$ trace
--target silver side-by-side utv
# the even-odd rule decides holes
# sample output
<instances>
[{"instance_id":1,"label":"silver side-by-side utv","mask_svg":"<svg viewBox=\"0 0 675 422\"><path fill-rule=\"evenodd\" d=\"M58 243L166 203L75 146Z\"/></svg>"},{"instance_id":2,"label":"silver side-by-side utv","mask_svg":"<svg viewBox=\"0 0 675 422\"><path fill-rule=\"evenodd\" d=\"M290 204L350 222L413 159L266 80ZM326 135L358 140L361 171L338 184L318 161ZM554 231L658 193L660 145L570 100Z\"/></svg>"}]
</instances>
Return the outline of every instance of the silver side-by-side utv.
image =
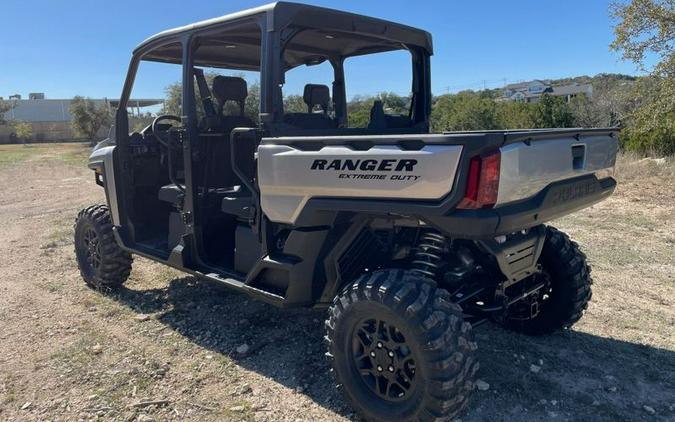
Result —
<instances>
[{"instance_id":1,"label":"silver side-by-side utv","mask_svg":"<svg viewBox=\"0 0 675 422\"><path fill-rule=\"evenodd\" d=\"M97 145L88 163L105 192L107 204L90 206L78 214L75 229L76 258L83 278L92 287L111 290L125 282L131 271L132 255L139 255L282 307L327 307L326 339L332 370L348 401L364 419L378 421L447 420L461 412L474 385L477 364L472 328L486 320L533 336L567 328L579 320L591 296L591 272L578 245L546 222L606 199L616 187L612 176L617 148L617 129L564 129L430 133L431 98L430 77L431 35L425 31L373 18L284 1L159 33L135 49L116 115L114 137ZM408 113L393 114L375 100L366 127L353 128L348 120L344 64L352 58L399 50L409 53L412 78ZM143 130L131 131L127 104L140 62L182 64L181 115L160 115ZM288 70L327 62L333 69L331 86L307 82L303 97L307 112L284 110L283 88ZM241 77L219 75L207 82L207 68L260 72L260 97L257 116L246 114L247 84Z\"/></svg>"}]
</instances>

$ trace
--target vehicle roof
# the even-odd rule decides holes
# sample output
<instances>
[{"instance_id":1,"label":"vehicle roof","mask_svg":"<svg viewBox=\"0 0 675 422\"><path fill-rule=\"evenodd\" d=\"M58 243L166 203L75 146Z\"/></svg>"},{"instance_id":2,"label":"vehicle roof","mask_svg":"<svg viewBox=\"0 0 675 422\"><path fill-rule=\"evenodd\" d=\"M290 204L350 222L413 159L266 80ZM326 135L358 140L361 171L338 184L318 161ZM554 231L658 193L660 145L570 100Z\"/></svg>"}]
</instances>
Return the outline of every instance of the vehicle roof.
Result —
<instances>
[{"instance_id":1,"label":"vehicle roof","mask_svg":"<svg viewBox=\"0 0 675 422\"><path fill-rule=\"evenodd\" d=\"M211 28L215 28L251 17L266 15L269 30L277 30L292 25L329 31L336 31L359 34L385 40L395 41L424 48L429 54L433 54L432 37L427 31L388 21L347 12L310 5L287 2L276 2L179 27L161 32L143 41L133 52L136 53L151 43L193 31Z\"/></svg>"}]
</instances>

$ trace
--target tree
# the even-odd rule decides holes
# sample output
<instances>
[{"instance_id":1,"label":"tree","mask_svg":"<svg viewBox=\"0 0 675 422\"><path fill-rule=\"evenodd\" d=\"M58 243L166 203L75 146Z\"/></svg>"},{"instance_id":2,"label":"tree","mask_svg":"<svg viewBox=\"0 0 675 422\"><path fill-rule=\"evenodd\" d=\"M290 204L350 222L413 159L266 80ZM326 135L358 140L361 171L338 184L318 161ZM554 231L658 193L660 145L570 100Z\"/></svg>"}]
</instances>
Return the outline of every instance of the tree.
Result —
<instances>
[{"instance_id":1,"label":"tree","mask_svg":"<svg viewBox=\"0 0 675 422\"><path fill-rule=\"evenodd\" d=\"M660 78L651 76L642 78L636 83L632 94L638 97L637 106L625 121L625 127L621 134L620 141L623 148L653 155L669 155L675 153L675 108L667 106L669 99L662 97L663 92L670 88L664 88L664 81Z\"/></svg>"},{"instance_id":2,"label":"tree","mask_svg":"<svg viewBox=\"0 0 675 422\"><path fill-rule=\"evenodd\" d=\"M501 129L528 129L536 127L535 118L535 105L523 102L503 101L496 104L495 118L497 127Z\"/></svg>"},{"instance_id":3,"label":"tree","mask_svg":"<svg viewBox=\"0 0 675 422\"><path fill-rule=\"evenodd\" d=\"M302 95L291 94L284 98L284 113L307 113L307 106L305 103Z\"/></svg>"},{"instance_id":4,"label":"tree","mask_svg":"<svg viewBox=\"0 0 675 422\"><path fill-rule=\"evenodd\" d=\"M260 104L260 85L258 81L254 81L248 88L248 95L245 101L245 115L253 121L257 125L259 124Z\"/></svg>"},{"instance_id":5,"label":"tree","mask_svg":"<svg viewBox=\"0 0 675 422\"><path fill-rule=\"evenodd\" d=\"M368 96L360 96L356 95L347 104L348 126L352 128L363 128L368 126L370 119L370 111L376 98Z\"/></svg>"},{"instance_id":6,"label":"tree","mask_svg":"<svg viewBox=\"0 0 675 422\"><path fill-rule=\"evenodd\" d=\"M632 76L608 74L600 74L585 83L592 83L593 89L593 95L589 98L584 95L580 95L572 99L570 107L577 126L588 127L605 127L628 126L631 115L642 101L643 95L635 91L635 86L638 78Z\"/></svg>"},{"instance_id":7,"label":"tree","mask_svg":"<svg viewBox=\"0 0 675 422\"><path fill-rule=\"evenodd\" d=\"M7 120L5 120L5 113L6 113L14 107L13 103L9 101L0 100L0 125L4 125L7 124Z\"/></svg>"},{"instance_id":8,"label":"tree","mask_svg":"<svg viewBox=\"0 0 675 422\"><path fill-rule=\"evenodd\" d=\"M383 106L387 114L407 114L409 109L410 103L410 97L404 97L392 92L380 92L373 100L379 100L383 102Z\"/></svg>"},{"instance_id":9,"label":"tree","mask_svg":"<svg viewBox=\"0 0 675 422\"><path fill-rule=\"evenodd\" d=\"M182 82L176 82L169 85L165 88L165 96L164 105L162 109L161 114L167 114L179 116L181 115L182 96Z\"/></svg>"},{"instance_id":10,"label":"tree","mask_svg":"<svg viewBox=\"0 0 675 422\"><path fill-rule=\"evenodd\" d=\"M535 127L544 128L560 128L573 127L575 126L574 117L570 108L562 97L554 97L547 94L544 94L536 105L535 118Z\"/></svg>"},{"instance_id":11,"label":"tree","mask_svg":"<svg viewBox=\"0 0 675 422\"><path fill-rule=\"evenodd\" d=\"M367 127L370 121L370 113L375 101L381 101L386 114L391 115L398 115L402 114L407 115L409 110L411 100L410 96L401 96L392 92L381 92L374 96L366 96L356 95L347 103L348 125L353 128L360 128Z\"/></svg>"},{"instance_id":12,"label":"tree","mask_svg":"<svg viewBox=\"0 0 675 422\"><path fill-rule=\"evenodd\" d=\"M27 141L30 141L33 135L32 128L32 124L25 122L13 122L12 126L17 137L17 139L24 143Z\"/></svg>"},{"instance_id":13,"label":"tree","mask_svg":"<svg viewBox=\"0 0 675 422\"><path fill-rule=\"evenodd\" d=\"M631 123L624 134L624 145L645 152L651 152L659 154L675 154L675 0L633 0L628 3L613 3L611 11L612 15L618 22L614 28L615 36L611 48L622 53L623 58L635 62L641 70L651 71L651 80L647 81L648 87L637 85L642 89L645 100L631 115ZM657 64L649 70L644 60L648 57L657 59Z\"/></svg>"},{"instance_id":14,"label":"tree","mask_svg":"<svg viewBox=\"0 0 675 422\"><path fill-rule=\"evenodd\" d=\"M99 130L103 127L112 123L112 115L106 106L97 107L93 101L77 95L71 102L70 111L72 118L71 124L77 134L86 138L90 141L92 145L96 142Z\"/></svg>"},{"instance_id":15,"label":"tree","mask_svg":"<svg viewBox=\"0 0 675 422\"><path fill-rule=\"evenodd\" d=\"M497 128L495 102L490 98L485 98L472 91L464 91L454 95L444 95L437 97L435 102L432 107L432 129L439 132L450 131L488 130Z\"/></svg>"}]
</instances>

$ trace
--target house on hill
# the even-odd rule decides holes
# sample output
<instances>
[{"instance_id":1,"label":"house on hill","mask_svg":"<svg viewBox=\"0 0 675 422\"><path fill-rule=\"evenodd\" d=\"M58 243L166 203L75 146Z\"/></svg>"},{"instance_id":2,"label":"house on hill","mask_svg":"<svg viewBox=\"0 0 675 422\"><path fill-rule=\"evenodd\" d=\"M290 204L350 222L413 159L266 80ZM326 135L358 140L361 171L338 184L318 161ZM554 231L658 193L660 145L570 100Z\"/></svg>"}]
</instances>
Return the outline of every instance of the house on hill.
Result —
<instances>
[{"instance_id":1,"label":"house on hill","mask_svg":"<svg viewBox=\"0 0 675 422\"><path fill-rule=\"evenodd\" d=\"M519 102L538 103L544 94L552 96L563 97L566 102L583 93L587 97L592 97L592 84L581 84L575 83L564 85L552 85L550 80L533 80L528 82L513 83L505 86L502 90L501 101L515 101Z\"/></svg>"}]
</instances>

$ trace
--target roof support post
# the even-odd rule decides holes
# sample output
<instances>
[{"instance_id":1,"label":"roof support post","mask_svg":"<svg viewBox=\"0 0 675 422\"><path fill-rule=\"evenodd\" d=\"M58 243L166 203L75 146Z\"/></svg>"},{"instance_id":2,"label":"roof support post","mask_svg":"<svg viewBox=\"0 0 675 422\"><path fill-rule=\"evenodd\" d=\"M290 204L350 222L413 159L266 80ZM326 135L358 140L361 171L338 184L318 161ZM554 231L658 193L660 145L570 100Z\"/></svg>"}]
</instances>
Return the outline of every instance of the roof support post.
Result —
<instances>
[{"instance_id":1,"label":"roof support post","mask_svg":"<svg viewBox=\"0 0 675 422\"><path fill-rule=\"evenodd\" d=\"M281 74L282 70L280 62L281 43L279 32L270 29L268 20L261 20L260 23L262 33L261 37L262 41L261 50L261 88L260 120L263 127L277 120L283 112L283 103L281 91Z\"/></svg>"}]
</instances>

